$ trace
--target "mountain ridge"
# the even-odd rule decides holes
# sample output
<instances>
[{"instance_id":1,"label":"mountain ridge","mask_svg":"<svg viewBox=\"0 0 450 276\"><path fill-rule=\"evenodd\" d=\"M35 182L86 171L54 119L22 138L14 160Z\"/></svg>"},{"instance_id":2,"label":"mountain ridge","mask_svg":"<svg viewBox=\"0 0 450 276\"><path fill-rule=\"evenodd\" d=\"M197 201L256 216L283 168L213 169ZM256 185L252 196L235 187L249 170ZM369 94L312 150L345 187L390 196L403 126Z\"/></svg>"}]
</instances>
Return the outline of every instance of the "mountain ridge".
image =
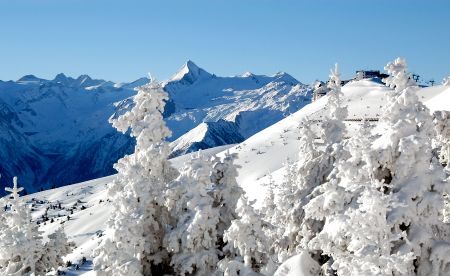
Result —
<instances>
[{"instance_id":1,"label":"mountain ridge","mask_svg":"<svg viewBox=\"0 0 450 276\"><path fill-rule=\"evenodd\" d=\"M0 105L4 105L4 111L7 115L0 126L0 147L4 160L9 160L10 164L5 161L0 164L0 173L9 178L17 174L26 189L30 192L79 182L115 173L112 165L122 156L132 151L134 146L134 138L117 132L108 121L111 117L120 115L133 105L131 98L136 94L136 88L148 82L148 78L143 77L129 83L116 83L83 75L74 78L59 72L51 81L28 74L17 81L0 82ZM299 82L286 73L279 73L272 76L252 75L245 77L220 77L208 72L189 60L181 68L172 78L162 83L169 96L164 113L165 120L174 135L168 141L173 142L205 122L206 134L201 141L189 141L185 135L182 149L179 146L173 156L199 149L230 143L237 143L299 109L311 101L311 88ZM22 149L15 154L8 150L8 141L12 139L17 142L14 147Z\"/></svg>"}]
</instances>

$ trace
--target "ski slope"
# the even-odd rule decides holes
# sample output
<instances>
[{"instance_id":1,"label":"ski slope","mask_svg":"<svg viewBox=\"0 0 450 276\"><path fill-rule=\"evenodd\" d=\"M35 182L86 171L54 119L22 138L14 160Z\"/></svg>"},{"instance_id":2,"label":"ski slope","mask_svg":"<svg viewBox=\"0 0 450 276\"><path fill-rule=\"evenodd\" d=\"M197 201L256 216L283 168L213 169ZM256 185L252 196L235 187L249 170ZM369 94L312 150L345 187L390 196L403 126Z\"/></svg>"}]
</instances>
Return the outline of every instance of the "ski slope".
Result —
<instances>
[{"instance_id":1,"label":"ski slope","mask_svg":"<svg viewBox=\"0 0 450 276\"><path fill-rule=\"evenodd\" d=\"M230 152L236 152L239 156L237 163L242 167L239 171L238 181L248 194L249 199L261 199L265 193L266 186L269 182L269 173L275 182L281 182L284 173L283 166L288 159L292 161L298 160L297 152L298 146L298 126L301 119L306 118L313 120L321 120L327 115L326 104L326 97L323 97L281 121L256 134L240 144L230 148ZM348 108L348 119L377 119L381 114L382 108L386 103L386 94L391 90L384 85L370 80L353 81L342 87L342 91L344 95L343 102ZM450 87L440 86L419 89L418 95L431 111L440 110L450 110ZM351 136L361 122L355 121L347 121L346 124L349 132L346 136Z\"/></svg>"}]
</instances>

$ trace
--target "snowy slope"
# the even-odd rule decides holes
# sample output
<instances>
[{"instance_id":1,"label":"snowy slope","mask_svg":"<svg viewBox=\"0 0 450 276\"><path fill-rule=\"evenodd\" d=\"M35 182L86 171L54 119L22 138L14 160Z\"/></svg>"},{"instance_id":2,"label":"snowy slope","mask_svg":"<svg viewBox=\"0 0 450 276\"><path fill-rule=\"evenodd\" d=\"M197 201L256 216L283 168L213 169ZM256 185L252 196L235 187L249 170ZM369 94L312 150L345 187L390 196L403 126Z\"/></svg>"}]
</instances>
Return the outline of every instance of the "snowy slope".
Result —
<instances>
[{"instance_id":1,"label":"snowy slope","mask_svg":"<svg viewBox=\"0 0 450 276\"><path fill-rule=\"evenodd\" d=\"M203 154L222 154L226 149L239 154L238 163L243 167L239 169L239 182L251 199L260 199L264 197L265 189L264 183L268 183L268 174L272 174L275 181L280 181L283 175L283 163L288 157L296 161L298 144L297 126L300 119L306 116L312 119L320 120L324 115L326 98L322 98L288 117L256 134L245 141L228 149L227 146L206 150ZM37 210L33 214L35 219L39 219L44 208L50 204L61 202L62 207L73 208L75 203L79 200L69 221L67 221L67 211L57 210L52 211L54 215L61 214L60 218L50 225L47 223L42 229L49 232L64 221L65 229L70 238L76 242L77 248L74 253L65 258L76 263L84 256L89 259L92 250L100 240L99 234L105 227L109 212L109 205L106 194L106 184L113 180L115 176L112 176L30 195L26 199L36 198L47 203L35 205ZM380 107L385 104L385 95L389 88L374 82L365 80L347 84L342 88L349 111L349 119L366 118L376 118L380 112ZM420 89L418 93L431 110L442 109L450 110L450 105L442 106L441 102L449 102L450 94L450 88L441 86ZM181 167L184 161L189 159L191 155L186 155L171 160L175 167ZM86 271L90 269L91 264L89 260L77 273ZM358 122L347 121L351 131ZM80 205L87 207L84 211ZM72 268L71 273L75 273Z\"/></svg>"},{"instance_id":2,"label":"snowy slope","mask_svg":"<svg viewBox=\"0 0 450 276\"><path fill-rule=\"evenodd\" d=\"M16 81L0 82L0 152L3 161L0 162L0 172L9 180L14 175L18 175L28 192L35 192L42 188L56 187L113 174L115 170L111 167L121 156L132 151L134 146L134 140L128 136L120 134L112 128L108 121L111 115L122 113L130 107L130 97L136 93L135 88L148 82L148 78L142 78L130 83L114 83L109 81L93 79L85 74L73 79L63 74L59 74L52 80L45 80L32 75L25 76ZM164 89L169 92L170 97L164 113L166 121L173 133L171 142L186 134L174 144L174 155L215 146L240 142L251 135L291 114L310 102L311 90L309 86L301 84L286 73L279 73L272 76L259 76L248 73L241 76L229 77L219 77L209 73L195 65L192 61L188 61L172 78L164 82ZM199 139L199 130L205 134ZM186 133L195 128L192 133Z\"/></svg>"},{"instance_id":3,"label":"snowy slope","mask_svg":"<svg viewBox=\"0 0 450 276\"><path fill-rule=\"evenodd\" d=\"M325 106L326 102L326 98L324 97L305 107L294 114L251 137L242 143L230 149L231 152L237 152L239 155L238 164L242 166L238 180L247 192L250 199L256 199L261 197L264 192L265 184L269 183L268 174L272 174L275 181L281 181L283 174L283 165L287 159L293 160L297 160L298 136L298 125L301 119L306 117L312 120L321 120L327 112ZM367 80L363 80L349 83L342 88L344 96L343 100L348 106L349 119L378 118L386 101L385 94L390 89L381 84ZM440 104L439 98L448 103L450 96L450 88L443 86L434 86L436 87L424 88L418 92L419 96L431 110L441 109L442 110L450 110L450 105ZM351 136L353 131L360 122L356 121L347 121L346 124L350 132L346 136ZM371 123L376 125L376 121Z\"/></svg>"}]
</instances>

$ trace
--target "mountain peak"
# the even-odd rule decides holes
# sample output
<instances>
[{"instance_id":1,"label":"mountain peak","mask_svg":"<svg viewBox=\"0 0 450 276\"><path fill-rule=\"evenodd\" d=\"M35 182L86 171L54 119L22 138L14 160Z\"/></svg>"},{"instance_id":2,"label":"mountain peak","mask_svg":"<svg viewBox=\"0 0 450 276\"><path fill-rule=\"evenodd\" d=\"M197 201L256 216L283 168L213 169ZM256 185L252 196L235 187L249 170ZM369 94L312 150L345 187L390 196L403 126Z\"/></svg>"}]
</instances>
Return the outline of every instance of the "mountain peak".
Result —
<instances>
[{"instance_id":1,"label":"mountain peak","mask_svg":"<svg viewBox=\"0 0 450 276\"><path fill-rule=\"evenodd\" d=\"M17 82L39 82L44 81L46 80L37 77L31 74L27 75L26 75L17 80Z\"/></svg>"},{"instance_id":2,"label":"mountain peak","mask_svg":"<svg viewBox=\"0 0 450 276\"><path fill-rule=\"evenodd\" d=\"M288 82L292 84L296 84L300 83L299 81L289 74L285 72L281 71L279 72L278 72L271 77L275 78L277 80Z\"/></svg>"},{"instance_id":3,"label":"mountain peak","mask_svg":"<svg viewBox=\"0 0 450 276\"><path fill-rule=\"evenodd\" d=\"M87 81L89 81L93 79L88 75L85 74L81 75L76 79L82 82Z\"/></svg>"},{"instance_id":4,"label":"mountain peak","mask_svg":"<svg viewBox=\"0 0 450 276\"><path fill-rule=\"evenodd\" d=\"M53 81L62 83L66 83L68 79L68 78L64 73L60 73L56 75Z\"/></svg>"},{"instance_id":5,"label":"mountain peak","mask_svg":"<svg viewBox=\"0 0 450 276\"><path fill-rule=\"evenodd\" d=\"M60 73L56 75L55 78L55 79L62 78L67 78L67 77L64 73Z\"/></svg>"},{"instance_id":6,"label":"mountain peak","mask_svg":"<svg viewBox=\"0 0 450 276\"><path fill-rule=\"evenodd\" d=\"M200 78L209 77L212 75L211 74L196 65L193 61L189 60L180 68L180 69L176 74L171 77L170 82L179 81L183 81L187 82L191 84L198 80Z\"/></svg>"},{"instance_id":7,"label":"mountain peak","mask_svg":"<svg viewBox=\"0 0 450 276\"><path fill-rule=\"evenodd\" d=\"M190 69L191 70L196 70L200 69L192 60L188 60L184 65L183 67L186 67Z\"/></svg>"},{"instance_id":8,"label":"mountain peak","mask_svg":"<svg viewBox=\"0 0 450 276\"><path fill-rule=\"evenodd\" d=\"M254 75L252 72L248 71L244 72L241 76L242 77L253 77Z\"/></svg>"}]
</instances>

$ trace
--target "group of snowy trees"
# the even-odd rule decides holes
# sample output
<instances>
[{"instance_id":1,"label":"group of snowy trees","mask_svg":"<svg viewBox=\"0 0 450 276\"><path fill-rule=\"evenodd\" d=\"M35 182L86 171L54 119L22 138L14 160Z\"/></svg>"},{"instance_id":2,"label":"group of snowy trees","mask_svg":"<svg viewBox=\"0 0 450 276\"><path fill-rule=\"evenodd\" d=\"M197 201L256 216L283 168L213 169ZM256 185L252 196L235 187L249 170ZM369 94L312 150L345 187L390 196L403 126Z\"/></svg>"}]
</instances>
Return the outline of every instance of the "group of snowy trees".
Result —
<instances>
[{"instance_id":1,"label":"group of snowy trees","mask_svg":"<svg viewBox=\"0 0 450 276\"><path fill-rule=\"evenodd\" d=\"M42 233L38 229L38 225L32 221L30 209L19 197L19 193L24 189L17 186L17 176L13 178L14 187L4 189L12 194L10 196L0 199L1 206L7 206L0 209L0 275L44 275L48 272L57 270L63 263L62 257L70 253L72 246L68 241L63 229L61 228L46 237L47 242L43 243L43 238Z\"/></svg>"},{"instance_id":2,"label":"group of snowy trees","mask_svg":"<svg viewBox=\"0 0 450 276\"><path fill-rule=\"evenodd\" d=\"M345 140L347 109L342 104L342 96L340 75L337 65L330 75L327 109L329 113L320 128L319 133L322 142L316 142L317 131L312 131L312 124L307 118L300 122L300 144L298 162L287 162L285 179L277 185L271 181L269 191L260 209L256 209L237 183L236 154L227 153L221 157L207 158L200 153L196 154L178 171L168 163L168 145L165 140L170 134L161 116L168 96L156 81L142 87L134 98L134 108L111 122L120 132L129 132L137 141L134 153L119 160L116 166L118 177L109 187L109 194L114 208L104 238L94 253L95 271L108 275L154 275L159 274L194 275L233 275L284 274L276 269L285 261L297 254L317 272L326 275L435 275L450 273L450 229L444 205L448 203L449 184L444 166L448 164L450 128L448 113L438 112L432 115L416 95L417 86L409 74L404 59L396 59L385 67L390 76L385 83L392 88L378 125L374 127L364 121L357 134Z\"/></svg>"},{"instance_id":3,"label":"group of snowy trees","mask_svg":"<svg viewBox=\"0 0 450 276\"><path fill-rule=\"evenodd\" d=\"M364 121L357 134L347 140L343 139L345 111L340 102L340 82L337 70L332 72L329 86L331 90L328 99L329 117L321 127L323 144L315 146L307 122L301 122L302 134L299 162L287 168L287 180L279 186L275 215L283 217L279 224L277 240L288 240L289 249L278 253L279 263L294 254L307 252L321 267L324 275L433 275L447 275L450 271L450 226L445 208L450 190L449 180L444 167L448 162L450 139L448 113L439 111L432 115L416 94L418 88L407 71L406 62L402 59L396 59L384 68L391 75L384 81L393 89L387 96L387 102L378 125L374 128ZM273 211L265 214L265 219L273 220ZM274 246L275 251L283 248Z\"/></svg>"},{"instance_id":4,"label":"group of snowy trees","mask_svg":"<svg viewBox=\"0 0 450 276\"><path fill-rule=\"evenodd\" d=\"M167 96L159 83L153 81L148 85L141 87L134 99L134 107L117 119L112 120L113 126L125 133L130 129L130 133L137 141L134 153L123 158L117 162L118 177L109 187L108 192L114 207L103 241L94 252L94 262L95 270L110 275L150 275L167 273L208 275L216 271L219 260L232 253L226 247L225 231L230 227L232 221L237 218L236 209L237 202L243 192L236 182L237 168L235 164L236 154L227 154L222 158L208 159L199 154L195 156L179 171L173 168L168 161L169 149L165 139L171 134L163 120L162 114Z\"/></svg>"}]
</instances>

